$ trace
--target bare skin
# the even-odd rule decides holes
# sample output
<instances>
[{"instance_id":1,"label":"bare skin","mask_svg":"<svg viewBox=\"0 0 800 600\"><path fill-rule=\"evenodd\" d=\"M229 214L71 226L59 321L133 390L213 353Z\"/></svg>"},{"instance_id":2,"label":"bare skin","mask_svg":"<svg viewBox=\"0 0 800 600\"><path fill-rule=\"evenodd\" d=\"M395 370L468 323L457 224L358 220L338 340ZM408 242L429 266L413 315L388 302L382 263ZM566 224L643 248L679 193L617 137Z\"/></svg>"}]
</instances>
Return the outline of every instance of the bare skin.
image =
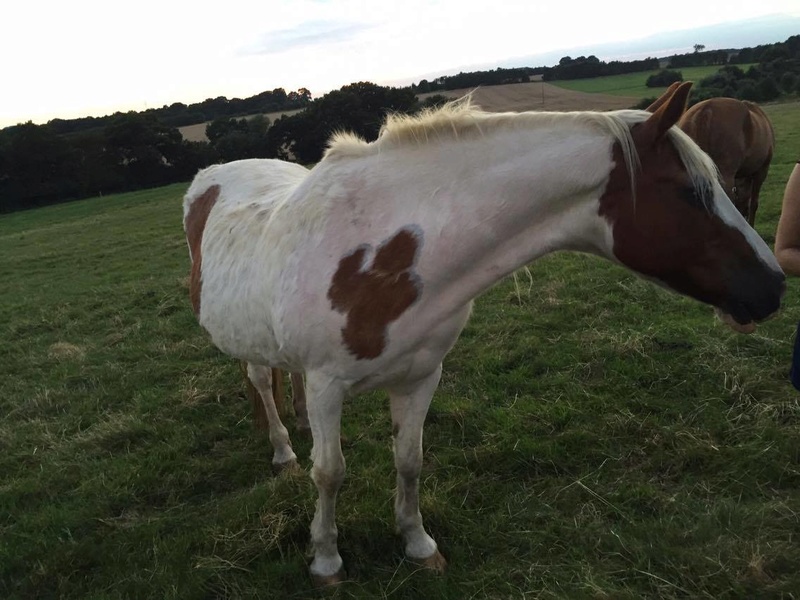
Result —
<instances>
[{"instance_id":1,"label":"bare skin","mask_svg":"<svg viewBox=\"0 0 800 600\"><path fill-rule=\"evenodd\" d=\"M800 162L798 162L791 173L784 192L781 214L777 228L775 246L775 255L782 269L789 275L800 276Z\"/></svg>"}]
</instances>

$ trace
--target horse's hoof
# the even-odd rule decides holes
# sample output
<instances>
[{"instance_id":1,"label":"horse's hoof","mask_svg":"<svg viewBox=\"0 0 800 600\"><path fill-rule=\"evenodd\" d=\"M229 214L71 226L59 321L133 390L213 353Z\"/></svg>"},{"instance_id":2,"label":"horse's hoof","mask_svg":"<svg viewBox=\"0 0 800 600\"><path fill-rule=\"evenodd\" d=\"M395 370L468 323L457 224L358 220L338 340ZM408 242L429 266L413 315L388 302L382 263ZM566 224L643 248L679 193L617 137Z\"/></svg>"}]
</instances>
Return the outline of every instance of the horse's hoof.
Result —
<instances>
[{"instance_id":1,"label":"horse's hoof","mask_svg":"<svg viewBox=\"0 0 800 600\"><path fill-rule=\"evenodd\" d=\"M340 570L332 575L323 576L312 573L311 574L312 581L315 588L324 588L334 586L342 583L345 579L345 572L343 566Z\"/></svg>"},{"instance_id":2,"label":"horse's hoof","mask_svg":"<svg viewBox=\"0 0 800 600\"><path fill-rule=\"evenodd\" d=\"M299 472L301 469L299 464L296 458L294 458L282 463L272 463L272 467L274 474L278 475L284 472L291 473Z\"/></svg>"},{"instance_id":3,"label":"horse's hoof","mask_svg":"<svg viewBox=\"0 0 800 600\"><path fill-rule=\"evenodd\" d=\"M437 549L432 555L426 558L410 558L411 561L420 566L429 570L433 571L438 574L442 574L445 572L447 565L447 561Z\"/></svg>"}]
</instances>

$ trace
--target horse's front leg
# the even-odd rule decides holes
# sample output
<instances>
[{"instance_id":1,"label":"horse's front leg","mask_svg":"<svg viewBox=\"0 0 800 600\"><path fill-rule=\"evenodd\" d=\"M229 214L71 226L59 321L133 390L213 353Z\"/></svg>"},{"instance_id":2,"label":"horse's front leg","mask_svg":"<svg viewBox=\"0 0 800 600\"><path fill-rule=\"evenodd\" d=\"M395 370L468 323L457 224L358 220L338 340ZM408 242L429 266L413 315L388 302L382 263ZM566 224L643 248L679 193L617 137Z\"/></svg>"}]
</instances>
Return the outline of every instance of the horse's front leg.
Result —
<instances>
[{"instance_id":1,"label":"horse's front leg","mask_svg":"<svg viewBox=\"0 0 800 600\"><path fill-rule=\"evenodd\" d=\"M397 472L397 493L395 501L395 513L397 526L404 539L406 556L413 561L436 571L443 572L447 562L438 550L436 542L424 529L421 514L419 510L419 478L423 459L422 442L423 426L432 397L441 377L441 364L431 375L412 384L406 384L389 390L393 428L395 464Z\"/></svg>"},{"instance_id":2,"label":"horse's front leg","mask_svg":"<svg viewBox=\"0 0 800 600\"><path fill-rule=\"evenodd\" d=\"M311 526L311 534L314 550L314 557L310 567L311 576L315 585L320 586L332 585L341 582L344 577L343 562L338 552L335 519L336 497L345 475L345 461L341 450L340 429L342 406L345 390L341 383L321 374L311 372L307 374L308 416L313 439L312 456L313 464L311 474L318 491L318 499L315 513Z\"/></svg>"},{"instance_id":3,"label":"horse's front leg","mask_svg":"<svg viewBox=\"0 0 800 600\"><path fill-rule=\"evenodd\" d=\"M296 427L299 432L308 432L310 428L308 417L306 402L306 397L304 381L302 373L296 373L291 373L292 395L293 406L296 417Z\"/></svg>"},{"instance_id":4,"label":"horse's front leg","mask_svg":"<svg viewBox=\"0 0 800 600\"><path fill-rule=\"evenodd\" d=\"M281 421L275 402L272 389L272 369L268 366L247 363L247 375L260 396L267 416L270 441L273 447L274 453L272 461L273 467L277 472L288 469L294 469L298 467L297 458L291 447L288 431Z\"/></svg>"}]
</instances>

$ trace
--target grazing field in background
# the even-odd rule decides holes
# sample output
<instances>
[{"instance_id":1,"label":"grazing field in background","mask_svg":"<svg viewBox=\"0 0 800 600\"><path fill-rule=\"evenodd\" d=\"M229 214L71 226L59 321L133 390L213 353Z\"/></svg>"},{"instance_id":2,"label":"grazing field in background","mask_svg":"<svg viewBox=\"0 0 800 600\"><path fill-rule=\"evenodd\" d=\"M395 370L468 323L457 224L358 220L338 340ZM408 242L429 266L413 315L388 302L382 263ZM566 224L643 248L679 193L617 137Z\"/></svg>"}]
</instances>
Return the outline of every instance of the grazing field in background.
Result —
<instances>
[{"instance_id":1,"label":"grazing field in background","mask_svg":"<svg viewBox=\"0 0 800 600\"><path fill-rule=\"evenodd\" d=\"M550 82L552 85L570 90L591 93L599 93L611 95L631 96L640 98L651 97L658 97L667 87L649 88L645 84L649 77L659 72L660 70L642 72L604 77L572 80L559 80ZM670 69L682 73L684 81L693 81L697 83L702 79L714 74L720 70L720 66L703 66L701 67L689 67ZM751 65L735 65L745 72Z\"/></svg>"},{"instance_id":2,"label":"grazing field in background","mask_svg":"<svg viewBox=\"0 0 800 600\"><path fill-rule=\"evenodd\" d=\"M796 598L800 587L800 402L787 381L793 333L800 316L800 281L790 280L783 312L748 337L734 334L713 319L710 308L682 299L594 257L565 253L545 258L478 299L471 322L447 360L425 430L421 502L426 521L451 566L443 577L418 570L406 562L393 527L391 429L386 398L378 393L356 397L344 405L343 432L348 472L338 506L340 546L351 580L323 595L338 598ZM160 189L88 200L0 217L0 596L4 598L313 598L307 571L308 532L316 494L307 473L272 475L267 436L254 430L237 363L216 351L196 324L187 299L188 256L181 225L182 184ZM784 183L800 152L800 103L767 106L777 132L777 152L763 194L756 227L772 246ZM295 449L307 471L310 440L295 437Z\"/></svg>"}]
</instances>

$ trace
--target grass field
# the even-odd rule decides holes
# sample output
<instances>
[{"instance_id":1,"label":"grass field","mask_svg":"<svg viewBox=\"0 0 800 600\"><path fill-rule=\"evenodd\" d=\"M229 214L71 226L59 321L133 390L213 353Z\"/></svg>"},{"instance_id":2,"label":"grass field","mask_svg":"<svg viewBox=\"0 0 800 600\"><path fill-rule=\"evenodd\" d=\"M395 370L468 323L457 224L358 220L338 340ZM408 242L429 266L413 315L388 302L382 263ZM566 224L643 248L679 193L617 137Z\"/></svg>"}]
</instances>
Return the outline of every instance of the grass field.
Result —
<instances>
[{"instance_id":1,"label":"grass field","mask_svg":"<svg viewBox=\"0 0 800 600\"><path fill-rule=\"evenodd\" d=\"M583 254L559 254L537 262L518 284L508 279L478 300L472 320L445 363L444 376L427 421L421 503L426 522L451 565L443 577L416 570L402 558L402 545L393 532L391 430L386 399L380 394L363 395L346 404L343 425L348 472L338 506L340 546L351 581L321 594L311 590L306 567L315 491L306 473L271 475L269 440L253 429L237 365L216 351L196 324L187 299L188 257L181 226L182 184L155 190L90 200L0 217L0 553L1 598L450 598L798 598L800 587L800 404L787 379L794 328L800 317L800 281L790 281L783 312L750 336L737 336L712 319L711 309L670 294L614 266ZM772 245L784 182L800 152L800 104L767 106L778 133L777 150L758 216L758 230ZM295 438L294 446L307 470L310 440Z\"/></svg>"},{"instance_id":2,"label":"grass field","mask_svg":"<svg viewBox=\"0 0 800 600\"><path fill-rule=\"evenodd\" d=\"M646 79L660 70L654 71L633 73L629 74L585 79L554 81L548 82L556 86L576 91L638 97L642 98L659 96L666 88L647 88ZM715 73L719 70L720 66L704 66L673 69L682 73L684 81L692 81L696 82ZM744 70L748 69L749 65L739 65Z\"/></svg>"}]
</instances>

